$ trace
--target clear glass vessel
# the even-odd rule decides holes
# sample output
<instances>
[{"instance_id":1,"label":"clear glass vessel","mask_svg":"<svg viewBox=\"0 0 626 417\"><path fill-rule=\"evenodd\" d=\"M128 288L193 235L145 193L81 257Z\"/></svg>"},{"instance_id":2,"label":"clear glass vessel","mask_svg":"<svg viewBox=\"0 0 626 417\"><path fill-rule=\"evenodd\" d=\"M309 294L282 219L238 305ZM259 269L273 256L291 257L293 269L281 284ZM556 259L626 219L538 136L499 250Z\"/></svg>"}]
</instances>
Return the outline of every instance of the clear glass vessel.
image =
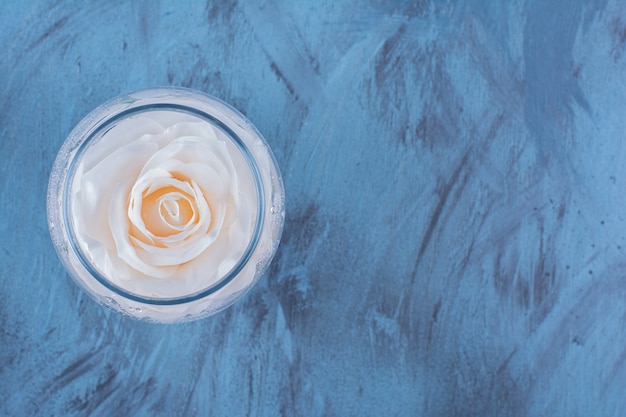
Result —
<instances>
[{"instance_id":1,"label":"clear glass vessel","mask_svg":"<svg viewBox=\"0 0 626 417\"><path fill-rule=\"evenodd\" d=\"M254 126L234 108L215 98L201 92L178 88L157 88L137 92L116 98L101 105L80 121L64 142L56 158L50 176L47 199L47 213L52 241L59 257L73 280L98 302L126 315L139 319L164 323L187 321L211 315L227 307L243 296L265 272L278 247L284 221L284 190L280 172L269 146ZM163 263L168 257L170 235L152 231L142 232L155 238L134 235L136 227L132 220L134 201L130 193L117 205L114 197L118 184L132 184L135 191L143 163L154 158L140 153L129 158L133 148L126 146L125 137L145 142L146 138L155 142L177 130L184 131L185 123L203 128L208 124L232 156L232 161L221 165L234 169L233 196L226 208L219 208L220 201L211 201L211 192L198 187L195 180L169 173L166 181L190 182L183 189L196 191L180 191L168 186L155 193L156 185L137 194L145 206L154 205L156 218L177 233L186 227L179 218L187 211L187 222L193 229L172 246L182 254L180 263ZM207 206L207 225L201 249L190 247L188 234L197 233L204 212L193 204ZM112 180L100 189L91 189L85 177L99 171L95 183L110 173ZM215 253L232 247L242 248L229 254L233 259L221 263ZM132 261L139 256L141 267L147 261L146 271L156 271L154 277L143 270L135 271ZM142 227L153 224L145 210L139 216ZM242 223L244 232L235 234L236 226L222 226L231 221ZM162 126L167 134L153 135L154 126ZM110 168L98 171L94 168L106 163L112 164ZM212 183L215 179L197 178L197 183ZM177 271L196 271L183 277L176 276ZM90 231L102 230L102 242ZM226 239L219 250L210 248L218 245L220 237ZM119 147L127 159L114 157ZM189 134L185 133L175 140L189 141ZM215 241L207 246L205 237L210 234ZM141 123L152 127L143 133ZM93 207L82 209L82 200ZM219 210L224 212L217 227ZM135 160L141 160L136 168L132 166ZM98 217L88 213L101 213L103 217ZM131 174L120 177L127 169Z\"/></svg>"}]
</instances>

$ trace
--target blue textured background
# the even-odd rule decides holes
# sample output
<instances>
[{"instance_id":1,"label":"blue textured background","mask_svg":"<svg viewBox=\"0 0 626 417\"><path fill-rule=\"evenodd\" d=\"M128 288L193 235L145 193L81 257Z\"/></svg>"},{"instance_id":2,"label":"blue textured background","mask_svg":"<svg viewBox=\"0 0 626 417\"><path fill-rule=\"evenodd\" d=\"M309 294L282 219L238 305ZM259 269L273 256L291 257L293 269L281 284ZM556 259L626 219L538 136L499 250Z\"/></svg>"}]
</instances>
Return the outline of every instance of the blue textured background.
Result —
<instances>
[{"instance_id":1,"label":"blue textured background","mask_svg":"<svg viewBox=\"0 0 626 417\"><path fill-rule=\"evenodd\" d=\"M626 414L626 67L626 3L615 1L469 1L345 1L287 2L183 1L1 2L0 11L0 415L189 416L622 416ZM45 211L46 182L57 150L73 126L96 105L119 94L156 85L186 86L209 92L236 106L253 121L272 146L284 175L288 210L283 242L268 274L240 303L212 318L184 325L160 326L131 321L98 306L70 281L56 257L48 235Z\"/></svg>"}]
</instances>

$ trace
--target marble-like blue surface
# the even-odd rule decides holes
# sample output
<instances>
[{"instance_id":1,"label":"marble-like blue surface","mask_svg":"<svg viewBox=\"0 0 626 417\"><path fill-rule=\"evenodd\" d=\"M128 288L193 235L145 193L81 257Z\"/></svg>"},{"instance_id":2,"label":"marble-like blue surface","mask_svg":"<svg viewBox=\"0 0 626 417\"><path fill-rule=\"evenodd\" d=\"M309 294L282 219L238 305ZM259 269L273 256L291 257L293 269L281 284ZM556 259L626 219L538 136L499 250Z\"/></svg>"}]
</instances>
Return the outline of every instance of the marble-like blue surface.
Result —
<instances>
[{"instance_id":1,"label":"marble-like blue surface","mask_svg":"<svg viewBox=\"0 0 626 417\"><path fill-rule=\"evenodd\" d=\"M624 416L626 409L626 3L618 1L529 0L501 2L469 1L358 1L167 1L1 2L0 17L0 415L13 416L279 416ZM56 152L74 124L99 103L125 92L160 85L186 86L209 92L236 106L253 121L272 146L284 176L288 208L283 242L268 274L240 303L213 317L184 325L150 325L121 317L96 304L66 276L49 239L45 210L47 179Z\"/></svg>"}]
</instances>

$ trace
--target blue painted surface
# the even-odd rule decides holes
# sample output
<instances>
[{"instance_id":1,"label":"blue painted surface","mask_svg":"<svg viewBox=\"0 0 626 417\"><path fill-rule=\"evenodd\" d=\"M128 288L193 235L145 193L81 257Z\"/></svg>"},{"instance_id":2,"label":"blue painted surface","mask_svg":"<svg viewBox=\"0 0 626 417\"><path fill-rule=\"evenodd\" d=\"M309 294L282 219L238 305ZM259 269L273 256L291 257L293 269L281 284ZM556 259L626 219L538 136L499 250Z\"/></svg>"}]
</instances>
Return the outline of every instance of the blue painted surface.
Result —
<instances>
[{"instance_id":1,"label":"blue painted surface","mask_svg":"<svg viewBox=\"0 0 626 417\"><path fill-rule=\"evenodd\" d=\"M508 416L622 416L626 414L626 221L626 5L617 1L481 1L438 2L169 2L3 2L0 6L0 193L0 415L107 415ZM129 321L95 304L68 279L50 244L45 215L46 180L57 150L75 123L98 104L121 93L158 85L179 85L204 90L231 103L251 119L271 144L283 173L288 201L284 240L270 271L244 300L215 317L184 325L162 326Z\"/></svg>"}]
</instances>

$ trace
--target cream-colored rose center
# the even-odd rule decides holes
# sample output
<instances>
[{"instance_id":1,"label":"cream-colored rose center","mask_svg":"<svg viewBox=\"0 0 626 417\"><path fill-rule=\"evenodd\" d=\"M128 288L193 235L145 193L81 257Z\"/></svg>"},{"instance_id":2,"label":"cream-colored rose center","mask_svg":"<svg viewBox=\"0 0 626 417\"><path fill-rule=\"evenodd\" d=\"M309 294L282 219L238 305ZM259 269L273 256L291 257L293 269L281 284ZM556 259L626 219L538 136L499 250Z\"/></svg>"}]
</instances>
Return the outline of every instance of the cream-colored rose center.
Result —
<instances>
[{"instance_id":1,"label":"cream-colored rose center","mask_svg":"<svg viewBox=\"0 0 626 417\"><path fill-rule=\"evenodd\" d=\"M143 197L143 201L141 214L147 229L155 235L163 237L169 236L182 230L195 218L195 211L190 196L177 190L172 187L167 187Z\"/></svg>"},{"instance_id":2,"label":"cream-colored rose center","mask_svg":"<svg viewBox=\"0 0 626 417\"><path fill-rule=\"evenodd\" d=\"M199 222L196 203L193 195L173 186L166 186L150 193L147 191L142 192L141 212L141 216L147 232L156 237L168 237L181 232ZM141 237L134 235L137 238Z\"/></svg>"}]
</instances>

